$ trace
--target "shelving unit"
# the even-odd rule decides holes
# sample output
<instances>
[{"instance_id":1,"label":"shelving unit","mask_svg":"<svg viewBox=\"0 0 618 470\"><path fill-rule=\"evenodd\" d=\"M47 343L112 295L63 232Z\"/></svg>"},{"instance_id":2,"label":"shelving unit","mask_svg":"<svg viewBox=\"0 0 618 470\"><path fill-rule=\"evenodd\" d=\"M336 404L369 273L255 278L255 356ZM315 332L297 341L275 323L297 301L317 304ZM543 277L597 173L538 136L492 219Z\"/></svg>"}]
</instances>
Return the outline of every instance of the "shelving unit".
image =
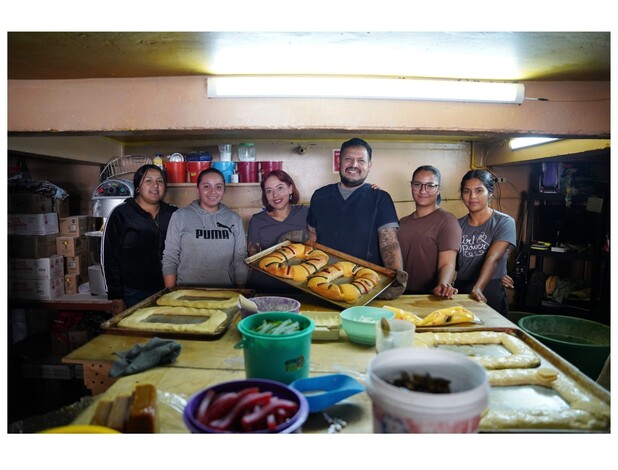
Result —
<instances>
[{"instance_id":1,"label":"shelving unit","mask_svg":"<svg viewBox=\"0 0 618 470\"><path fill-rule=\"evenodd\" d=\"M566 299L561 304L545 297L538 305L531 305L527 295L530 283L525 286L524 304L518 307L540 313L551 313L583 317L604 323L609 323L609 253L602 251L609 228L609 198L604 189L595 188L603 193L603 204L600 212L586 211L589 194L578 194L571 197L568 207L564 193L532 191L527 194L527 214L525 235L521 249L525 256L529 282L534 272L542 272L548 276L555 275L575 278L579 281L583 281L590 290L590 300ZM559 252L533 248L533 242L548 242L554 247L564 243L573 251Z\"/></svg>"}]
</instances>

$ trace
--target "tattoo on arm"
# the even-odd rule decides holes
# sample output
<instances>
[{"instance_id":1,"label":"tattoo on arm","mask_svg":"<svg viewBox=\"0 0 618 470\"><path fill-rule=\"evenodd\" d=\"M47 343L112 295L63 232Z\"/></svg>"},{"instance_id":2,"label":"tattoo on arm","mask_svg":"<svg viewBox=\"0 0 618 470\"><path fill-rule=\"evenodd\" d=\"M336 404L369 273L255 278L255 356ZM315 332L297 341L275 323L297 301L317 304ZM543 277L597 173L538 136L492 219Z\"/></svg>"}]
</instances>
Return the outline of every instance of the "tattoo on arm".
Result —
<instances>
[{"instance_id":1,"label":"tattoo on arm","mask_svg":"<svg viewBox=\"0 0 618 470\"><path fill-rule=\"evenodd\" d=\"M390 269L397 270L403 270L403 263L400 245L397 238L397 228L392 227L379 230L379 244L381 256L385 266Z\"/></svg>"}]
</instances>

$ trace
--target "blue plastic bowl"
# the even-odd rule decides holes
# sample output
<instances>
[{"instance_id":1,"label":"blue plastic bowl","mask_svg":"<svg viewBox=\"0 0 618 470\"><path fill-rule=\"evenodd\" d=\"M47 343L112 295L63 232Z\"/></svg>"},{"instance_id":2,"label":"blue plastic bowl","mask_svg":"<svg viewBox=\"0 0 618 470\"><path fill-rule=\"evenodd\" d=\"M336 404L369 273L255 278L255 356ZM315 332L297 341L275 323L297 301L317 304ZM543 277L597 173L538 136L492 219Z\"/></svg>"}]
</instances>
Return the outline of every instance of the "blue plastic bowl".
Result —
<instances>
[{"instance_id":1,"label":"blue plastic bowl","mask_svg":"<svg viewBox=\"0 0 618 470\"><path fill-rule=\"evenodd\" d=\"M375 324L383 318L390 319L394 318L395 313L390 310L376 307L364 306L355 306L342 311L340 315L342 326L350 341L361 344L370 345L375 345L376 337Z\"/></svg>"}]
</instances>

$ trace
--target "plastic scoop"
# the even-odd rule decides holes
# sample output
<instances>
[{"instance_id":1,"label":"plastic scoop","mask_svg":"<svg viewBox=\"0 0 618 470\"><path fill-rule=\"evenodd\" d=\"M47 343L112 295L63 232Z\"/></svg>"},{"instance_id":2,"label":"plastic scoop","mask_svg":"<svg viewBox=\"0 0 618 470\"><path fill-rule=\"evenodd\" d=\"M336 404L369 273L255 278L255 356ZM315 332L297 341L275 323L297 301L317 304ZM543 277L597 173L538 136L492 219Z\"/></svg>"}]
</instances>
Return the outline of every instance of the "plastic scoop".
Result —
<instances>
[{"instance_id":1,"label":"plastic scoop","mask_svg":"<svg viewBox=\"0 0 618 470\"><path fill-rule=\"evenodd\" d=\"M251 313L258 313L258 307L256 303L248 299L242 295L239 295L239 300L240 308L247 311Z\"/></svg>"},{"instance_id":2,"label":"plastic scoop","mask_svg":"<svg viewBox=\"0 0 618 470\"><path fill-rule=\"evenodd\" d=\"M344 399L364 391L365 387L355 379L345 374L332 374L328 375L299 379L291 383L290 386L303 393L309 403L310 412L318 412L330 407Z\"/></svg>"}]
</instances>

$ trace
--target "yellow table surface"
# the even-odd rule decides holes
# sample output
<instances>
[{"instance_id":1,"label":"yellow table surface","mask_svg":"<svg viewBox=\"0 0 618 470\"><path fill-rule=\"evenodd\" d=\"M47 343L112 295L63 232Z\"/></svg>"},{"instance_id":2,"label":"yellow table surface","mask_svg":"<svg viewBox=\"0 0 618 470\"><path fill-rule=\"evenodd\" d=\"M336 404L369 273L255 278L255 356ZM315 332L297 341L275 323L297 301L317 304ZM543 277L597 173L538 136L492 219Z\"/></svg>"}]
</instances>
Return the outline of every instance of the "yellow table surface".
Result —
<instances>
[{"instance_id":1,"label":"yellow table surface","mask_svg":"<svg viewBox=\"0 0 618 470\"><path fill-rule=\"evenodd\" d=\"M242 339L237 329L236 324L232 324L226 333L219 340L177 340L182 346L182 352L176 361L170 367L214 368L219 369L242 370L244 366L242 356L242 349L235 349L234 345ZM466 295L457 295L451 300L442 300L426 295L404 296L391 301L375 300L368 305L379 307L389 305L413 312L422 317L437 309L460 305L471 311L483 321L483 325L476 325L484 328L495 327L517 327L497 312L485 304L472 300ZM137 334L133 336L102 334L63 357L63 362L68 363L106 362L113 363L115 359L114 352L128 350L138 343L147 342L151 337ZM359 352L374 352L373 348L349 342L346 337L345 332L341 330L339 341L314 342L312 349L312 372L330 372L332 368L332 348L336 346L338 355L346 355L345 367L357 367L365 364L364 359L359 358ZM314 303L303 297L301 311L327 311L340 312L339 308L318 302Z\"/></svg>"},{"instance_id":2,"label":"yellow table surface","mask_svg":"<svg viewBox=\"0 0 618 470\"><path fill-rule=\"evenodd\" d=\"M188 398L194 393L210 385L226 381L245 378L243 351L234 347L242 338L234 323L221 338L215 341L177 340L182 346L181 354L174 363L164 367L159 367L111 381L110 386L98 396L102 399L112 399L116 396L131 393L137 383L152 383L158 390L159 431L166 433L183 433L188 432L182 421L182 410ZM345 373L363 382L368 363L376 354L375 347L350 343L342 329L338 341L312 341L310 361L310 376L337 373ZM426 296L404 296L392 301L374 301L369 305L376 306L390 305L414 312L422 317L439 308L461 305L472 311L484 322L483 327L516 327L487 305L470 300L467 295L459 295L451 300L441 300ZM138 343L148 341L151 337L127 336L102 334L63 358L65 363L94 363L111 365L115 359L113 352L127 350ZM347 421L346 432L361 433L372 433L371 403L366 393L359 393L328 409L328 415ZM329 425L322 413L311 414L303 428L303 432L327 433ZM303 298L301 311L340 311L340 309ZM74 424L87 424L94 413L95 404L78 417ZM421 338L415 342L415 346L423 346Z\"/></svg>"}]
</instances>

